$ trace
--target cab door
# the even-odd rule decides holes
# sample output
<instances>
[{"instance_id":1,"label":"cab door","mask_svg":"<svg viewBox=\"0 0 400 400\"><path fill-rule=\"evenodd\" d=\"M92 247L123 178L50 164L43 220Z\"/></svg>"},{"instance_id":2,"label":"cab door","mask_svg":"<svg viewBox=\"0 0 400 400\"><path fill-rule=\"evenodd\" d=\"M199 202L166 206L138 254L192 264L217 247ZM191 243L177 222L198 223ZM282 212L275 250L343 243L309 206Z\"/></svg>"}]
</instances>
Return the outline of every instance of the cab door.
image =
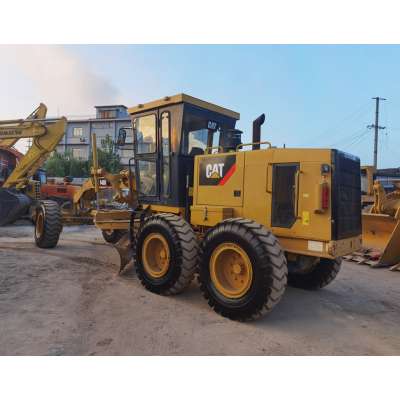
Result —
<instances>
[{"instance_id":1,"label":"cab door","mask_svg":"<svg viewBox=\"0 0 400 400\"><path fill-rule=\"evenodd\" d=\"M161 203L168 199L170 195L171 185L170 181L171 171L171 142L170 138L171 126L171 115L170 111L162 111L156 110L156 111L138 116L133 119L133 123L135 158L135 162L137 186L141 200L151 203Z\"/></svg>"},{"instance_id":2,"label":"cab door","mask_svg":"<svg viewBox=\"0 0 400 400\"><path fill-rule=\"evenodd\" d=\"M159 152L159 144L160 142L158 132L158 110L140 115L134 118L132 122L133 126L136 178L136 182L139 196L142 201L147 201L151 203L158 202L160 195Z\"/></svg>"}]
</instances>

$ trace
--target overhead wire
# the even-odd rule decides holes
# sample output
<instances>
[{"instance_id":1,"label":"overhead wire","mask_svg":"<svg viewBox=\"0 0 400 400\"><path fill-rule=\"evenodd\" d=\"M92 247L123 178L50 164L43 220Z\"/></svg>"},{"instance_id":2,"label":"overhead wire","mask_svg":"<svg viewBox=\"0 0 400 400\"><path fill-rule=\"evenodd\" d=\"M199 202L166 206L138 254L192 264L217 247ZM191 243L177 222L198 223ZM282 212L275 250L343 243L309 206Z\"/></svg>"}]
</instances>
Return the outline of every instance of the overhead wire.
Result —
<instances>
[{"instance_id":1,"label":"overhead wire","mask_svg":"<svg viewBox=\"0 0 400 400\"><path fill-rule=\"evenodd\" d=\"M344 138L342 138L334 142L327 147L345 146L344 145L352 142L360 137L360 136L365 134L365 132L366 128L364 127L359 129L351 135Z\"/></svg>"},{"instance_id":2,"label":"overhead wire","mask_svg":"<svg viewBox=\"0 0 400 400\"><path fill-rule=\"evenodd\" d=\"M345 123L347 123L360 117L365 114L370 110L367 109L371 106L369 101L364 103L360 106L354 111L342 119L337 123L330 127L326 129L320 134L314 138L313 139L314 141L318 141L321 139L326 139L327 134L331 134L338 131L336 130Z\"/></svg>"}]
</instances>

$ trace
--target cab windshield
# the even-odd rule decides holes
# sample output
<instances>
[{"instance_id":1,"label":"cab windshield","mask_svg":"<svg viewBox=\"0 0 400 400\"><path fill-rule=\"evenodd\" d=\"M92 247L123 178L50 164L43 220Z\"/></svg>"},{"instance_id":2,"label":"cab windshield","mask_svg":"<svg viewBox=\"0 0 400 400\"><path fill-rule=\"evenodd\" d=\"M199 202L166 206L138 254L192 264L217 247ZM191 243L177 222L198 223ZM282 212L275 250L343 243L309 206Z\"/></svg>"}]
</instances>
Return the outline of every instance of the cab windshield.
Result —
<instances>
[{"instance_id":1,"label":"cab windshield","mask_svg":"<svg viewBox=\"0 0 400 400\"><path fill-rule=\"evenodd\" d=\"M187 115L184 122L183 129L182 154L193 155L204 153L207 147L219 146L220 131L220 127L218 123L196 115Z\"/></svg>"}]
</instances>

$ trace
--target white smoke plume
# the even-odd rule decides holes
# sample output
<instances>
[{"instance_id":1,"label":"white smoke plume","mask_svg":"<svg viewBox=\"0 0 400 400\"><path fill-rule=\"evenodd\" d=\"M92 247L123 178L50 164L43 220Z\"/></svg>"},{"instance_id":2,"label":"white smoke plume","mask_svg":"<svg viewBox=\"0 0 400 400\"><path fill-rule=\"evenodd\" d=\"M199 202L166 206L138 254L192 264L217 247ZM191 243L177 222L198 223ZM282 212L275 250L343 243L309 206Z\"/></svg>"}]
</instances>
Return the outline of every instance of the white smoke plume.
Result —
<instances>
[{"instance_id":1,"label":"white smoke plume","mask_svg":"<svg viewBox=\"0 0 400 400\"><path fill-rule=\"evenodd\" d=\"M9 64L13 71L13 75L20 73L26 79L31 82L31 88L35 93L35 97L39 97L54 111L57 107L65 114L93 113L94 105L116 102L118 90L106 79L95 74L91 69L91 65L87 65L75 54L66 47L54 45L0 45L0 57L3 63ZM13 99L11 92L7 97L16 104L20 103L21 99Z\"/></svg>"},{"instance_id":2,"label":"white smoke plume","mask_svg":"<svg viewBox=\"0 0 400 400\"><path fill-rule=\"evenodd\" d=\"M109 104L117 102L118 96L118 91L111 82L93 72L91 65L86 64L70 49L62 46L52 45L0 45L0 52L1 67L0 74L0 81L2 89L0 93L0 118L20 118L30 113L40 102L44 102L48 107L48 116L67 115L94 115L94 105Z\"/></svg>"}]
</instances>

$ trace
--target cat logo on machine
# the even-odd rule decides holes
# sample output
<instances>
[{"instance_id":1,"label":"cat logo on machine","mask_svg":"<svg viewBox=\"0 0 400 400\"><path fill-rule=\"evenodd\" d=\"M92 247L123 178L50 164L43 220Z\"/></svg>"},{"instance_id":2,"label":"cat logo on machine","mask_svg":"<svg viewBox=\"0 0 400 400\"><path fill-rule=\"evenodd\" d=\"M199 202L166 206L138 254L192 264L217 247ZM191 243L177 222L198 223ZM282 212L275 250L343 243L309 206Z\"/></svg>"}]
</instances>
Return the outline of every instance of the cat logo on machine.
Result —
<instances>
[{"instance_id":1,"label":"cat logo on machine","mask_svg":"<svg viewBox=\"0 0 400 400\"><path fill-rule=\"evenodd\" d=\"M223 171L224 163L213 163L215 164L208 163L206 166L206 177L209 178L216 179L220 179L223 175Z\"/></svg>"},{"instance_id":2,"label":"cat logo on machine","mask_svg":"<svg viewBox=\"0 0 400 400\"><path fill-rule=\"evenodd\" d=\"M225 156L207 157L200 161L200 175L199 184L202 185L221 186L225 184L230 178L236 170L236 155L223 155Z\"/></svg>"}]
</instances>

